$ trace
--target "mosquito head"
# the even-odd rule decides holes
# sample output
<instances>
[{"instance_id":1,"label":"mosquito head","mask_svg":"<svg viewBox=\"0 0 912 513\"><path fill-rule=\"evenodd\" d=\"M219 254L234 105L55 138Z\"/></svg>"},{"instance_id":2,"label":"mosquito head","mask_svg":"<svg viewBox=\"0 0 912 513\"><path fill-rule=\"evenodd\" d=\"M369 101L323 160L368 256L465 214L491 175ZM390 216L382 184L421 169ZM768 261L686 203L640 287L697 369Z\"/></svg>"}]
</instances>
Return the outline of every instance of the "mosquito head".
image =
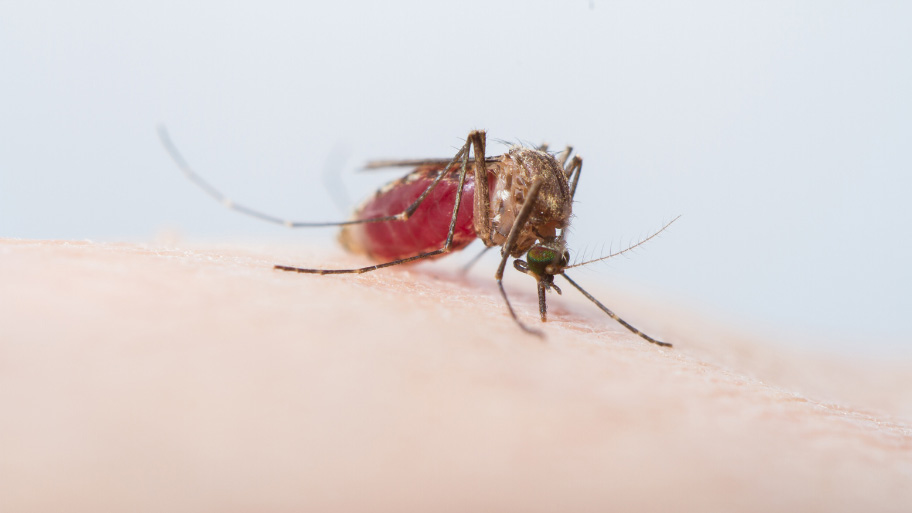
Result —
<instances>
[{"instance_id":1,"label":"mosquito head","mask_svg":"<svg viewBox=\"0 0 912 513\"><path fill-rule=\"evenodd\" d=\"M554 275L562 273L564 268L569 263L569 254L562 239L556 238L535 244L527 253L526 261L518 259L514 261L514 267L521 272L532 276L537 280L540 312L542 321L546 320L546 307L545 294L546 290L553 290L561 295L561 290L553 281Z\"/></svg>"},{"instance_id":2,"label":"mosquito head","mask_svg":"<svg viewBox=\"0 0 912 513\"><path fill-rule=\"evenodd\" d=\"M562 241L558 240L550 243L541 243L537 244L530 249L526 255L527 261L525 262L527 270L523 272L534 275L537 279L542 279L546 276L552 276L561 272L568 263L569 259L568 251L563 246Z\"/></svg>"}]
</instances>

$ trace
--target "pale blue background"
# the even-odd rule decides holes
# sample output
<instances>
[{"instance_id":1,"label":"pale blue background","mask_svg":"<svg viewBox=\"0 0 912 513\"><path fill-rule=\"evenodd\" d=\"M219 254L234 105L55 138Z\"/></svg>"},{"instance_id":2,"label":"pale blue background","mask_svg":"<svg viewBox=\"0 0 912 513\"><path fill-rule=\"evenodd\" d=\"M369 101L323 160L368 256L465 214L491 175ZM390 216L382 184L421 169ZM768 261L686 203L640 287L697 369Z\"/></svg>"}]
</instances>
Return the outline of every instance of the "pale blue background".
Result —
<instances>
[{"instance_id":1,"label":"pale blue background","mask_svg":"<svg viewBox=\"0 0 912 513\"><path fill-rule=\"evenodd\" d=\"M857 354L910 354L911 210L908 198L912 179L912 3L899 1L611 2L604 1L442 2L393 0L382 2L3 2L0 11L0 237L149 241L162 229L177 229L190 239L225 240L258 237L290 242L331 240L331 232L293 233L221 210L179 175L156 140L155 126L163 121L195 167L234 198L279 214L313 221L341 216L321 183L324 170L341 162L350 194L359 198L391 175L361 177L350 172L369 157L449 156L471 128L485 128L493 138L576 145L585 161L572 236L572 247L598 253L603 243L615 249L652 231L679 213L684 216L667 234L635 254L585 271L580 281L618 284L647 298L681 302L797 343L822 344Z\"/></svg>"}]
</instances>

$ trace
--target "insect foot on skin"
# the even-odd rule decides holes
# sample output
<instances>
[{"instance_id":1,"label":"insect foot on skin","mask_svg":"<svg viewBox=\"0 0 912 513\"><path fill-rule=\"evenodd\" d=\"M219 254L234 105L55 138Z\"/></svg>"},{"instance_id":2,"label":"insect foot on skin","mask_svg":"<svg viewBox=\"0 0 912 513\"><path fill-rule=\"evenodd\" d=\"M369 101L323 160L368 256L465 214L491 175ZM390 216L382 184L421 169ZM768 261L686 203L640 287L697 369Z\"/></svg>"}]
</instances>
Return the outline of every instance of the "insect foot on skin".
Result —
<instances>
[{"instance_id":1,"label":"insect foot on skin","mask_svg":"<svg viewBox=\"0 0 912 513\"><path fill-rule=\"evenodd\" d=\"M580 156L569 157L573 150L569 147L555 157L544 146L534 149L515 145L502 155L487 157L485 153L485 131L472 131L456 154L449 159L399 160L369 162L367 168L411 167L411 172L381 188L356 209L350 220L341 222L294 222L272 216L231 201L192 170L170 139L164 128L159 128L160 139L176 164L190 180L226 207L265 221L292 227L342 226L339 240L346 249L381 263L355 269L316 269L277 265L276 270L312 274L356 274L441 256L462 249L478 237L487 248L498 246L502 255L494 277L510 315L519 327L527 333L543 336L540 330L527 326L516 314L505 291L502 281L507 262L512 257L514 268L536 279L541 321L547 321L546 292L561 292L553 277L560 275L605 313L632 332L651 343L666 347L672 345L652 338L622 319L587 292L566 274L566 270L618 255L642 244L665 230L676 218L649 237L618 253L571 265L565 238L582 165Z\"/></svg>"}]
</instances>

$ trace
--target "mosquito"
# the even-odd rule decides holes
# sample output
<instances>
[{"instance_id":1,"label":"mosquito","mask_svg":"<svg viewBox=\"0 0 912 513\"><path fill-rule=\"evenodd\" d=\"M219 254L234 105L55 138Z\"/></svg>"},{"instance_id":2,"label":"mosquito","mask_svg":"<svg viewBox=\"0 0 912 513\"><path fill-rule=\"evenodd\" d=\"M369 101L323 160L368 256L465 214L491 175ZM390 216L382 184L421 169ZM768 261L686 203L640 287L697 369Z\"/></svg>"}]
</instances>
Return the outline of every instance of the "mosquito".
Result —
<instances>
[{"instance_id":1,"label":"mosquito","mask_svg":"<svg viewBox=\"0 0 912 513\"><path fill-rule=\"evenodd\" d=\"M621 318L585 290L566 274L566 270L613 257L637 247L667 229L676 218L645 239L622 251L585 262L570 264L565 236L571 219L572 204L582 170L582 159L568 147L557 155L548 152L546 144L536 148L512 146L502 155L486 156L486 133L480 130L470 132L463 145L451 159L391 160L368 162L367 168L409 167L414 169L403 177L382 187L356 209L350 220L338 222L301 222L285 220L233 202L199 176L186 162L164 128L159 127L159 136L162 143L176 164L189 179L224 206L255 218L293 228L340 226L339 240L348 251L366 256L378 264L353 269L321 269L274 265L277 270L310 274L358 274L417 261L438 258L465 247L478 237L488 249L499 245L501 257L494 277L510 316L523 331L540 337L542 332L525 324L514 311L502 282L508 259L513 258L513 268L536 279L541 322L547 321L546 292L562 293L554 279L558 274L606 314L632 332L650 343L665 347L672 345L652 338Z\"/></svg>"}]
</instances>

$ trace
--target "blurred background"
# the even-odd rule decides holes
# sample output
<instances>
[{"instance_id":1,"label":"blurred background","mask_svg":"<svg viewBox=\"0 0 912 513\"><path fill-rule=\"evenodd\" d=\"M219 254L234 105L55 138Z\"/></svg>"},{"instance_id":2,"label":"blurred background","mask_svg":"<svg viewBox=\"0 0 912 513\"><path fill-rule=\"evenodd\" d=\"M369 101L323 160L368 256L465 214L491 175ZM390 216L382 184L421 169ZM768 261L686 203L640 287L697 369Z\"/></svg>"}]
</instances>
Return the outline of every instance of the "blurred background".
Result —
<instances>
[{"instance_id":1,"label":"blurred background","mask_svg":"<svg viewBox=\"0 0 912 513\"><path fill-rule=\"evenodd\" d=\"M682 214L669 231L632 254L584 269L580 282L615 287L651 300L680 304L811 349L875 356L912 355L910 206L906 197L912 183L912 6L908 2L758 1L542 1L230 2L154 1L4 2L0 25L0 237L148 241L170 233L191 241L266 241L289 244L333 244L334 230L291 231L223 210L181 176L159 143L155 127L164 124L195 170L238 202L295 220L337 220L348 215L332 198L347 195L352 204L402 171L357 173L369 158L450 157L471 129L485 129L491 139L576 148L585 161L570 242L577 255L622 249ZM490 257L475 272L494 272ZM490 155L505 149L490 141Z\"/></svg>"}]
</instances>

